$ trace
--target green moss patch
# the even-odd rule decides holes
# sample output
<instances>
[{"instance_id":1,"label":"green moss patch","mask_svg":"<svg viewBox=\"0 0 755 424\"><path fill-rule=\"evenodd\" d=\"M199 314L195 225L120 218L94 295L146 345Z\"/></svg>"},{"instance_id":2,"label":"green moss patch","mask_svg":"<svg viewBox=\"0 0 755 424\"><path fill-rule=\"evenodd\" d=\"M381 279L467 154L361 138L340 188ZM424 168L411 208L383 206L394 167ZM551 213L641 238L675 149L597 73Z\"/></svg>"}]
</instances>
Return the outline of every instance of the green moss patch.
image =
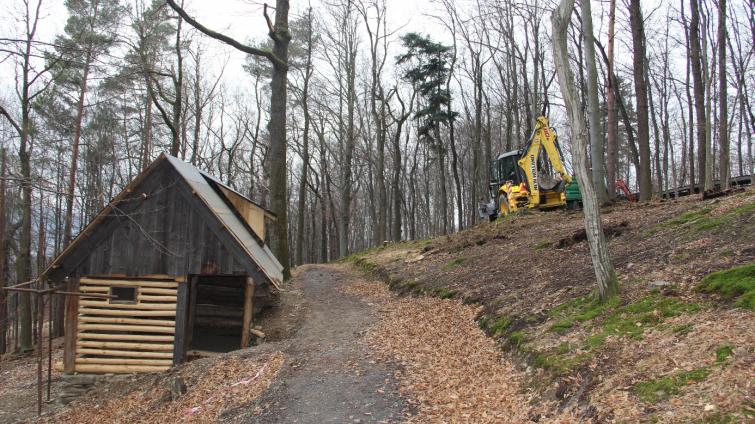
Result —
<instances>
[{"instance_id":1,"label":"green moss patch","mask_svg":"<svg viewBox=\"0 0 755 424\"><path fill-rule=\"evenodd\" d=\"M462 264L467 261L468 258L464 257L460 257L452 260L442 266L442 270L446 271L454 268Z\"/></svg>"},{"instance_id":2,"label":"green moss patch","mask_svg":"<svg viewBox=\"0 0 755 424\"><path fill-rule=\"evenodd\" d=\"M429 290L427 293L432 296L435 297L443 299L449 299L455 297L457 293L456 291L450 290L446 288L436 288Z\"/></svg>"},{"instance_id":3,"label":"green moss patch","mask_svg":"<svg viewBox=\"0 0 755 424\"><path fill-rule=\"evenodd\" d=\"M697 287L697 290L706 293L716 293L731 299L736 299L735 305L746 309L755 310L755 264L748 264L726 270L715 272L706 276Z\"/></svg>"},{"instance_id":4,"label":"green moss patch","mask_svg":"<svg viewBox=\"0 0 755 424\"><path fill-rule=\"evenodd\" d=\"M689 371L684 371L668 376L638 383L634 385L633 389L636 395L645 402L652 403L657 403L679 393L681 388L687 385L702 381L706 379L711 371L707 366Z\"/></svg>"},{"instance_id":5,"label":"green moss patch","mask_svg":"<svg viewBox=\"0 0 755 424\"><path fill-rule=\"evenodd\" d=\"M716 355L716 365L720 365L724 364L727 360L733 353L733 346L729 345L725 345L716 349L715 353Z\"/></svg>"},{"instance_id":6,"label":"green moss patch","mask_svg":"<svg viewBox=\"0 0 755 424\"><path fill-rule=\"evenodd\" d=\"M686 212L678 217L669 220L662 224L663 226L668 227L681 226L687 224L698 222L706 217L711 212L712 208L704 208Z\"/></svg>"},{"instance_id":7,"label":"green moss patch","mask_svg":"<svg viewBox=\"0 0 755 424\"><path fill-rule=\"evenodd\" d=\"M685 324L680 324L672 327L671 329L674 334L681 335L685 335L689 333L693 329L693 325L689 323Z\"/></svg>"},{"instance_id":8,"label":"green moss patch","mask_svg":"<svg viewBox=\"0 0 755 424\"><path fill-rule=\"evenodd\" d=\"M601 345L609 335L637 339L641 339L645 329L662 323L665 318L678 316L684 313L690 313L697 312L700 308L699 304L687 303L653 294L633 303L617 308L607 315L599 330L587 338L586 342L587 348L595 348Z\"/></svg>"},{"instance_id":9,"label":"green moss patch","mask_svg":"<svg viewBox=\"0 0 755 424\"><path fill-rule=\"evenodd\" d=\"M709 216L713 208L704 208L686 212L680 216L669 220L660 225L667 228L685 226L690 227L696 230L701 231L710 230L731 222L734 219L744 214L755 211L755 202L738 207L733 210L718 216Z\"/></svg>"}]
</instances>

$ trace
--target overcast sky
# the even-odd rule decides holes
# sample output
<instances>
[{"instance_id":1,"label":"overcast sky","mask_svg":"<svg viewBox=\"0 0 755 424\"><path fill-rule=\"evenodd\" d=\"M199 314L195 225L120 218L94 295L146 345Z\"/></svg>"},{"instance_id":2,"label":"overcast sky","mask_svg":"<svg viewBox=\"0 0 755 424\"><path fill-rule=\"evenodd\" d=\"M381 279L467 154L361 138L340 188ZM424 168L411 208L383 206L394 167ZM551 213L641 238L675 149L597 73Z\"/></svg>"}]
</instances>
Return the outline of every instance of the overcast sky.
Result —
<instances>
[{"instance_id":1,"label":"overcast sky","mask_svg":"<svg viewBox=\"0 0 755 424\"><path fill-rule=\"evenodd\" d=\"M262 12L264 2L253 0L185 0L185 8L191 16L196 18L207 27L230 36L241 41L260 40L267 38L267 30ZM391 29L405 28L425 33L429 33L439 38L445 35L439 25L432 19L427 17L424 13L431 13L434 7L430 0L387 0L389 25ZM208 63L212 63L211 67L220 68L228 60L224 73L224 82L230 86L236 85L245 77L241 66L245 60L245 55L219 42L200 36L201 42L207 49ZM52 41L56 35L62 33L68 16L63 0L43 0L42 19L37 38L42 41ZM0 8L4 13L0 15L0 37L14 38L20 35L21 28L18 20L23 12L23 3L19 0L0 0ZM323 3L317 0L310 2L291 0L290 21L304 13L311 3L316 11ZM13 69L8 60L0 65L1 84L3 88L12 86ZM269 0L268 4L273 4L275 0Z\"/></svg>"}]
</instances>

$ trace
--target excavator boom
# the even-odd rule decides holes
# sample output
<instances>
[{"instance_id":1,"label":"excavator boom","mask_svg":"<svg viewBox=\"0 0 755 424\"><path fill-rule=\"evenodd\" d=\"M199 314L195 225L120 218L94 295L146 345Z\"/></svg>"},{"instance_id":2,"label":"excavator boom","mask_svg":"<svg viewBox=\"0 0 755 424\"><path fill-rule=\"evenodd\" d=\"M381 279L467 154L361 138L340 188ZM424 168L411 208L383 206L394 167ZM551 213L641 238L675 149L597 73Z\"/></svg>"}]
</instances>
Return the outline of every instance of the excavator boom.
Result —
<instances>
[{"instance_id":1,"label":"excavator boom","mask_svg":"<svg viewBox=\"0 0 755 424\"><path fill-rule=\"evenodd\" d=\"M571 182L571 176L567 173L563 164L561 152L558 146L556 133L549 125L548 120L544 115L537 118L534 132L527 147L518 163L526 176L528 183L531 200L531 207L537 207L541 205L541 191L555 192L562 193L564 185ZM544 174L541 164L549 167L552 172ZM553 206L558 206L549 201L546 207Z\"/></svg>"},{"instance_id":2,"label":"excavator boom","mask_svg":"<svg viewBox=\"0 0 755 424\"><path fill-rule=\"evenodd\" d=\"M502 154L491 163L491 180L490 184L492 203L480 203L480 215L493 219L500 214L506 215L522 208L539 208L544 209L566 206L565 188L572 180L564 165L555 130L549 126L548 118L541 116L536 119L535 129L525 149Z\"/></svg>"}]
</instances>

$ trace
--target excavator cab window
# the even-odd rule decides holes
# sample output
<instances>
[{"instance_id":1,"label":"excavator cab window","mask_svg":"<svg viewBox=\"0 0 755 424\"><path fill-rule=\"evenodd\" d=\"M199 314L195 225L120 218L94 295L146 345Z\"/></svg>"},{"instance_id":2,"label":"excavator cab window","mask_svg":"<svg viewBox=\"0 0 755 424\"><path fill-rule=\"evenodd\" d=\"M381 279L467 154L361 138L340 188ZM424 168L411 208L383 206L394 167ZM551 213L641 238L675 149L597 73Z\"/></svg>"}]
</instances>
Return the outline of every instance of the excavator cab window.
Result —
<instances>
[{"instance_id":1,"label":"excavator cab window","mask_svg":"<svg viewBox=\"0 0 755 424\"><path fill-rule=\"evenodd\" d=\"M498 159L499 178L498 180L502 183L511 180L515 185L520 183L521 179L519 170L519 166L517 162L519 156L513 155Z\"/></svg>"}]
</instances>

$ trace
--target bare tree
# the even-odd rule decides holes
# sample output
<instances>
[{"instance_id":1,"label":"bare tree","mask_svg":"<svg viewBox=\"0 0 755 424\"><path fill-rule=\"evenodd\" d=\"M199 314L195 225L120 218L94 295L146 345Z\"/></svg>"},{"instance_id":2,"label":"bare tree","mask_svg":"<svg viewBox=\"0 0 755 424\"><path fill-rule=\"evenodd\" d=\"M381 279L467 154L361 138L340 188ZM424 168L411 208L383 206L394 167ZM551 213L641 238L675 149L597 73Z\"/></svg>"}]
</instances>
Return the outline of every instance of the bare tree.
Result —
<instances>
[{"instance_id":1,"label":"bare tree","mask_svg":"<svg viewBox=\"0 0 755 424\"><path fill-rule=\"evenodd\" d=\"M584 126L585 118L582 112L573 74L569 65L569 59L566 35L570 21L570 17L574 6L574 0L562 0L552 16L553 36L553 54L559 83L569 118L572 137L572 144L573 166L580 184L584 207L584 223L590 249L590 253L596 277L600 299L603 301L618 293L618 284L616 275L608 253L607 243L604 236L597 197L589 175L586 153L587 143L587 130Z\"/></svg>"},{"instance_id":2,"label":"bare tree","mask_svg":"<svg viewBox=\"0 0 755 424\"><path fill-rule=\"evenodd\" d=\"M587 72L587 101L592 171L592 180L599 202L603 203L607 200L605 164L604 160L605 142L601 123L600 108L598 96L598 77L595 53L591 6L590 0L581 0L581 7L582 31L585 45L584 53Z\"/></svg>"},{"instance_id":3,"label":"bare tree","mask_svg":"<svg viewBox=\"0 0 755 424\"><path fill-rule=\"evenodd\" d=\"M719 13L718 14L718 54L719 76L719 153L720 185L721 189L728 189L730 180L730 166L729 156L730 152L729 139L727 78L726 47L727 34L726 23L726 0L718 0Z\"/></svg>"},{"instance_id":4,"label":"bare tree","mask_svg":"<svg viewBox=\"0 0 755 424\"><path fill-rule=\"evenodd\" d=\"M649 123L648 116L648 98L645 65L646 67L645 40L643 17L640 6L640 0L630 0L630 19L632 32L633 52L633 71L637 109L637 136L639 151L640 172L639 177L640 200L645 201L649 200L652 195Z\"/></svg>"},{"instance_id":5,"label":"bare tree","mask_svg":"<svg viewBox=\"0 0 755 424\"><path fill-rule=\"evenodd\" d=\"M618 151L618 125L615 86L618 82L615 80L614 61L615 29L616 11L616 0L609 0L609 20L608 24L607 61L606 93L607 115L606 174L608 197L612 199L615 198L615 191L614 186L617 179Z\"/></svg>"},{"instance_id":6,"label":"bare tree","mask_svg":"<svg viewBox=\"0 0 755 424\"><path fill-rule=\"evenodd\" d=\"M57 62L57 58L52 60L40 70L36 69L33 62L35 57L39 57L41 53L36 45L36 38L40 17L42 0L33 5L28 1L24 1L24 12L20 20L24 25L24 37L15 43L14 49L9 51L15 59L17 71L20 75L16 78L16 91L19 103L20 121L4 107L0 104L0 115L4 116L19 136L19 158L21 174L20 184L22 195L21 205L22 215L16 267L16 277L19 282L24 282L30 279L32 275L31 253L32 223L32 191L30 145L30 135L32 124L32 107L34 99L46 91L51 83L43 78ZM30 351L32 347L32 326L30 293L20 293L18 297L20 330L19 344L15 347L23 352ZM33 88L42 85L37 89Z\"/></svg>"}]
</instances>

